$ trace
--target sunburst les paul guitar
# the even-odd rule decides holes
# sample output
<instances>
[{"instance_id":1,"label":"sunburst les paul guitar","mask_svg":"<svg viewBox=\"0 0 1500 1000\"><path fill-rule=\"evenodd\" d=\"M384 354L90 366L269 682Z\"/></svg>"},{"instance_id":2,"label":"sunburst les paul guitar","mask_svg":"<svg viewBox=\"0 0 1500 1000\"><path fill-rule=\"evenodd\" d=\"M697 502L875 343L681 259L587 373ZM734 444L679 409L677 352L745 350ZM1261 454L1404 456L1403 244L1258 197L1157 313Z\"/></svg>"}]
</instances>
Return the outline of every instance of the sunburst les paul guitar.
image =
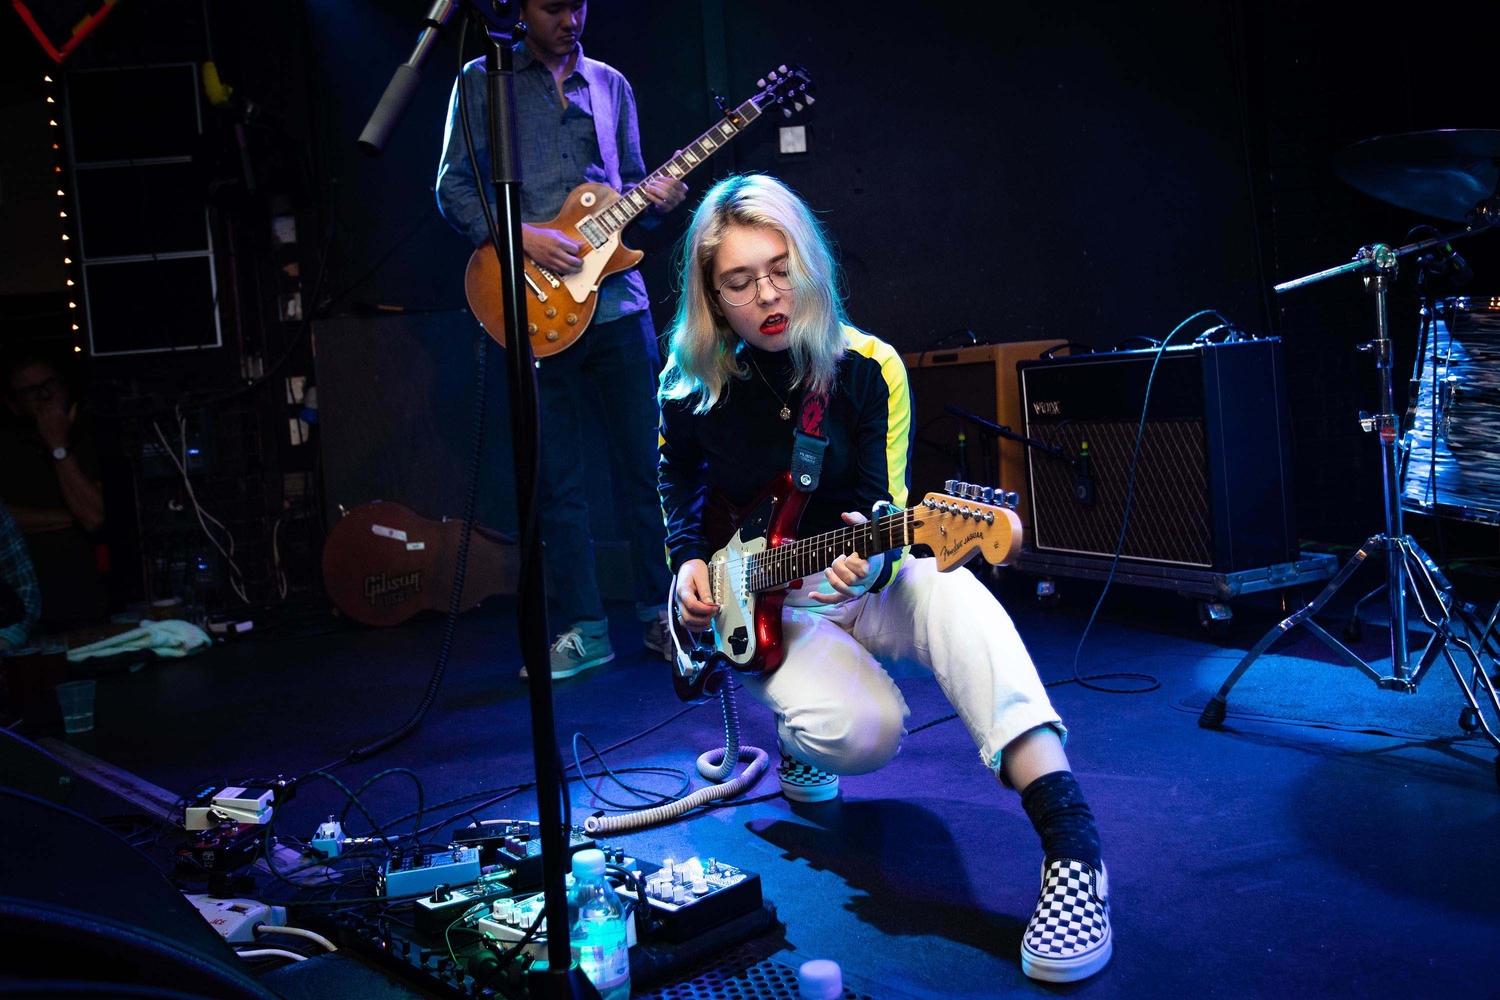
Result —
<instances>
[{"instance_id":1,"label":"sunburst les paul guitar","mask_svg":"<svg viewBox=\"0 0 1500 1000\"><path fill-rule=\"evenodd\" d=\"M621 194L605 184L585 183L571 191L557 217L538 226L558 230L580 246L581 270L571 275L556 274L528 258L525 262L526 327L535 357L554 355L573 345L589 326L595 311L599 286L608 277L636 266L644 254L621 243L622 231L652 206L638 186ZM646 179L681 180L753 124L772 106L780 105L788 116L813 103L812 83L805 70L796 65L782 65L759 81L760 91L742 103ZM504 312L500 264L493 246L487 243L472 254L465 273L465 291L472 312L492 339L504 345Z\"/></svg>"},{"instance_id":2,"label":"sunburst les paul guitar","mask_svg":"<svg viewBox=\"0 0 1500 1000\"><path fill-rule=\"evenodd\" d=\"M942 572L962 565L978 552L989 564L1008 564L1020 549L1023 527L1013 509L1016 494L952 481L946 484L947 493L929 493L918 506L801 540L794 535L808 496L793 489L790 473L784 473L731 521L732 537L708 561L711 592L720 609L708 630L692 633L673 615L674 689L681 700L692 703L717 694L729 669L749 673L769 674L782 664L781 615L785 594L802 579L822 574L838 555L854 552L864 557L918 543L930 547Z\"/></svg>"}]
</instances>

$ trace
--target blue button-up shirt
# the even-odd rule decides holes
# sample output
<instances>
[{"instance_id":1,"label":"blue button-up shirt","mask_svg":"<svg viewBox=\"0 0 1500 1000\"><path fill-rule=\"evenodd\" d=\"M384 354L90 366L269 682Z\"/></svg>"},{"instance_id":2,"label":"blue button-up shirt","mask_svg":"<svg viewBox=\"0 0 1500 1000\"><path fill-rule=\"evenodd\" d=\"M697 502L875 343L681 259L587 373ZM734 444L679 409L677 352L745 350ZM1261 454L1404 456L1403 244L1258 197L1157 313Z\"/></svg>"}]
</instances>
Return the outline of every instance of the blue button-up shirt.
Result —
<instances>
[{"instance_id":1,"label":"blue button-up shirt","mask_svg":"<svg viewBox=\"0 0 1500 1000\"><path fill-rule=\"evenodd\" d=\"M559 98L551 71L521 42L514 51L515 89L522 173L521 212L523 222L538 224L553 219L574 187L586 182L603 183L622 191L646 178L633 91L621 73L580 53L575 70L562 83L568 106ZM464 137L455 82L437 183L437 199L443 216L477 246L490 238ZM477 159L485 180L482 187L492 207L496 204L488 180L487 90L483 59L469 63L462 74ZM601 283L594 323L605 323L649 308L644 281L633 269ZM654 224L650 213L642 218L642 225Z\"/></svg>"}]
</instances>

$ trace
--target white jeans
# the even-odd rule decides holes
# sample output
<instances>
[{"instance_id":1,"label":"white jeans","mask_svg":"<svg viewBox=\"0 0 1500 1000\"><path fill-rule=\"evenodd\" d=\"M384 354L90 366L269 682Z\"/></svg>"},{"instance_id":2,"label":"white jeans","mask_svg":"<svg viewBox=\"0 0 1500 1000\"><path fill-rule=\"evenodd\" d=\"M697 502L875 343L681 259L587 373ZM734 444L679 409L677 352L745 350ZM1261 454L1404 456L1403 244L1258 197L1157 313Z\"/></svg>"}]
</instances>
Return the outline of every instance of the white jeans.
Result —
<instances>
[{"instance_id":1,"label":"white jeans","mask_svg":"<svg viewBox=\"0 0 1500 1000\"><path fill-rule=\"evenodd\" d=\"M835 774L853 775L871 772L887 764L898 752L910 711L892 677L930 671L972 736L986 766L999 773L1002 748L1031 729L1050 724L1064 740L1067 734L1008 615L984 586L968 571L938 572L933 558L907 558L885 589L827 608L785 607L783 614L784 663L767 677L741 675L747 690L774 711L783 746L798 759Z\"/></svg>"}]
</instances>

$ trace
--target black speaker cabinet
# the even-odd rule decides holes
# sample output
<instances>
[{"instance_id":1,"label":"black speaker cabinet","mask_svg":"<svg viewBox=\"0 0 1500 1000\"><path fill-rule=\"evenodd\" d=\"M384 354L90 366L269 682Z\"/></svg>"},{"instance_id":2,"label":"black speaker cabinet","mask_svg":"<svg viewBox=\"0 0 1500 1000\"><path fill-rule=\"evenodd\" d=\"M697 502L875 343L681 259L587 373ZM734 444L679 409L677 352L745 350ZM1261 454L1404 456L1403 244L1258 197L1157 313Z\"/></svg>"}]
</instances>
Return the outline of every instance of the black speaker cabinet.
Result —
<instances>
[{"instance_id":1,"label":"black speaker cabinet","mask_svg":"<svg viewBox=\"0 0 1500 1000\"><path fill-rule=\"evenodd\" d=\"M1288 408L1280 340L1269 339L1168 348L1162 355L1152 385L1122 558L1227 573L1291 562L1297 553ZM1156 350L1147 349L1018 363L1025 433L1077 459L1087 444L1092 504L1079 500L1080 466L1033 451L1027 456L1033 548L1041 552L1113 556L1125 511L1130 466Z\"/></svg>"}]
</instances>

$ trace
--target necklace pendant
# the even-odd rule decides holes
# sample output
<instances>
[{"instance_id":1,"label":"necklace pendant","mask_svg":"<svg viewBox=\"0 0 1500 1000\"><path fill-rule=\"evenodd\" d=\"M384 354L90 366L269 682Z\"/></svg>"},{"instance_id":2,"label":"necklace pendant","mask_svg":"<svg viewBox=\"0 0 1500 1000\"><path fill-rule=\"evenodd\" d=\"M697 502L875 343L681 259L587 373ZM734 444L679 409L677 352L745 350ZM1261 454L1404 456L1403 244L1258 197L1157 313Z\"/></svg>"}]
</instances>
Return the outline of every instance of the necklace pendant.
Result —
<instances>
[{"instance_id":1,"label":"necklace pendant","mask_svg":"<svg viewBox=\"0 0 1500 1000\"><path fill-rule=\"evenodd\" d=\"M792 414L789 407L783 404L779 414L781 420L786 421L790 419Z\"/></svg>"}]
</instances>

